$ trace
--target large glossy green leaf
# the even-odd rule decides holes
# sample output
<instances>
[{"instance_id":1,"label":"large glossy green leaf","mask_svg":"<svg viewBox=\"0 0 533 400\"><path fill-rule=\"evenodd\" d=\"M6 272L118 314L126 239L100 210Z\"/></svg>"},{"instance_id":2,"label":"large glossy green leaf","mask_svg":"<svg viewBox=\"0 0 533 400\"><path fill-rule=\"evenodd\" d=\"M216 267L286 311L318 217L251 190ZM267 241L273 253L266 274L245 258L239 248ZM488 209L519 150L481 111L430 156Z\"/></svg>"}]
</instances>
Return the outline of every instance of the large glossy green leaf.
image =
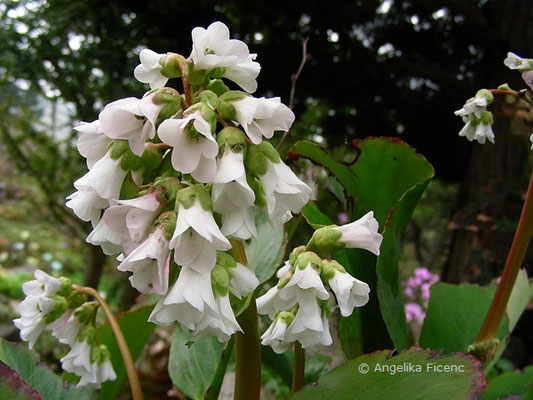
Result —
<instances>
[{"instance_id":1,"label":"large glossy green leaf","mask_svg":"<svg viewBox=\"0 0 533 400\"><path fill-rule=\"evenodd\" d=\"M420 346L425 348L440 349L447 354L458 351L466 351L469 345L474 342L490 304L496 289L494 284L484 287L471 284L454 285L440 282L431 286L428 308L419 340ZM505 318L499 330L499 338L503 338L506 331L507 322Z\"/></svg>"},{"instance_id":2,"label":"large glossy green leaf","mask_svg":"<svg viewBox=\"0 0 533 400\"><path fill-rule=\"evenodd\" d=\"M510 396L520 396L524 395L527 389L529 382L533 380L533 366L529 366L522 371L513 371L504 373L490 380L481 394L481 399L486 400L496 400Z\"/></svg>"},{"instance_id":3,"label":"large glossy green leaf","mask_svg":"<svg viewBox=\"0 0 533 400\"><path fill-rule=\"evenodd\" d=\"M419 349L409 349L391 358L392 352L387 349L358 357L320 377L316 383L305 387L294 395L291 399L298 400L332 400L336 399L371 400L408 399L431 400L452 399L457 400L475 399L486 383L485 378L481 370L481 363L473 357L468 355L457 353L453 355L441 357L435 352Z\"/></svg>"},{"instance_id":4,"label":"large glossy green leaf","mask_svg":"<svg viewBox=\"0 0 533 400\"><path fill-rule=\"evenodd\" d=\"M60 377L56 375L44 365L39 365L36 353L19 344L10 343L0 338L0 361L17 373L24 382L36 391L41 396L43 400L89 400L96 399L96 393L92 390L88 388L77 388L73 385L65 386ZM7 392L0 392L0 399L15 399L19 398L1 397Z\"/></svg>"},{"instance_id":5,"label":"large glossy green leaf","mask_svg":"<svg viewBox=\"0 0 533 400\"><path fill-rule=\"evenodd\" d=\"M254 269L257 277L261 284L269 280L274 274L279 267L283 259L285 252L287 242L285 233L282 227L274 229L269 225L263 213L258 212L256 216L256 224L258 237L245 244L245 249L249 265Z\"/></svg>"},{"instance_id":6,"label":"large glossy green leaf","mask_svg":"<svg viewBox=\"0 0 533 400\"><path fill-rule=\"evenodd\" d=\"M42 400L42 398L37 391L32 388L25 382L21 379L19 374L4 363L0 361L0 400L14 399L21 400Z\"/></svg>"},{"instance_id":7,"label":"large glossy green leaf","mask_svg":"<svg viewBox=\"0 0 533 400\"><path fill-rule=\"evenodd\" d=\"M353 145L358 153L356 160L349 165L335 160L317 145L307 142L297 142L291 150L291 156L302 156L327 168L345 188L346 194L353 204L352 215L354 220L373 210L384 238L379 259L364 250L351 249L342 254L344 262L338 259L352 275L368 283L372 290L369 303L349 318L341 318L339 322L339 336L342 349L349 359L361 353L361 348L366 352L393 345L398 349L405 349L409 344L400 285L397 259L399 250L399 241L406 228L413 211L434 173L433 169L426 159L402 141L390 138L370 138L360 141L354 141ZM320 216L315 205L304 207L304 215L315 227L325 224L325 220Z\"/></svg>"},{"instance_id":8,"label":"large glossy green leaf","mask_svg":"<svg viewBox=\"0 0 533 400\"><path fill-rule=\"evenodd\" d=\"M189 335L178 327L175 331L173 340L170 351L168 370L173 383L180 393L187 397L195 400L204 399L204 397L216 399L218 395L226 367L230 357L233 344L233 340L227 344L220 343L215 337L209 337L203 338L191 344L189 341Z\"/></svg>"},{"instance_id":9,"label":"large glossy green leaf","mask_svg":"<svg viewBox=\"0 0 533 400\"><path fill-rule=\"evenodd\" d=\"M153 306L144 306L118 315L117 320L122 331L134 361L137 360L153 332L155 325L147 321L152 310ZM111 357L111 361L117 376L116 380L107 382L103 384L100 394L100 400L115 400L119 392L127 377L126 371L124 365L117 343L108 323L101 325L97 330L97 338L99 342L104 344L108 347Z\"/></svg>"}]
</instances>

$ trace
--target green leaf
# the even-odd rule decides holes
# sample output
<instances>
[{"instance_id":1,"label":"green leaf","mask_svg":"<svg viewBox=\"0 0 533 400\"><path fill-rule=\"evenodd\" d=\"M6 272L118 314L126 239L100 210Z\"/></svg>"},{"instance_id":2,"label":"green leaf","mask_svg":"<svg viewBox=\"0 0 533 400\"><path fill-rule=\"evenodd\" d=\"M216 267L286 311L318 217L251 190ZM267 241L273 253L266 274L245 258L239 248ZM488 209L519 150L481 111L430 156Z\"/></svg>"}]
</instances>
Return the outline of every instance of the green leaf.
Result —
<instances>
[{"instance_id":1,"label":"green leaf","mask_svg":"<svg viewBox=\"0 0 533 400\"><path fill-rule=\"evenodd\" d=\"M364 215L369 211L373 211L384 237L380 257L376 257L366 251L357 249L347 249L342 255L343 261L336 258L352 275L368 283L371 288L370 300L357 314L339 320L339 336L342 349L348 358L361 354L363 348L366 352L393 345L398 349L405 349L409 344L397 260L400 248L400 239L406 228L413 211L434 173L433 169L426 159L401 140L390 138L367 138L369 139L353 141L353 145L359 153L355 161L349 165L335 160L317 145L303 141L295 144L291 150L291 155L303 156L327 168L345 189L347 197L351 198L354 206L351 212L354 220ZM328 223L315 205L311 204L304 208L304 215L314 228Z\"/></svg>"},{"instance_id":2,"label":"green leaf","mask_svg":"<svg viewBox=\"0 0 533 400\"><path fill-rule=\"evenodd\" d=\"M0 400L14 399L21 400L42 400L42 398L37 391L32 388L20 378L19 374L8 366L2 362L0 362Z\"/></svg>"},{"instance_id":3,"label":"green leaf","mask_svg":"<svg viewBox=\"0 0 533 400\"><path fill-rule=\"evenodd\" d=\"M458 351L466 351L468 346L474 342L493 297L496 289L494 284L484 287L470 284L455 285L439 282L431 286L428 308L419 340L419 345L424 348L441 349L446 354ZM500 327L498 337L502 338L506 331L506 323L505 319Z\"/></svg>"},{"instance_id":4,"label":"green leaf","mask_svg":"<svg viewBox=\"0 0 533 400\"><path fill-rule=\"evenodd\" d=\"M257 239L253 239L244 246L249 265L253 268L259 281L261 284L267 281L272 277L279 267L283 259L285 253L287 242L285 233L282 226L276 229L271 227L262 212L258 212L256 215Z\"/></svg>"},{"instance_id":5,"label":"green leaf","mask_svg":"<svg viewBox=\"0 0 533 400\"><path fill-rule=\"evenodd\" d=\"M519 395L524 395L526 391L528 384L533 378L533 366L529 366L524 369L524 371L513 371L504 373L492 379L488 382L487 386L481 393L481 399L486 400L497 400L506 396Z\"/></svg>"},{"instance_id":6,"label":"green leaf","mask_svg":"<svg viewBox=\"0 0 533 400\"><path fill-rule=\"evenodd\" d=\"M18 373L21 379L28 385L39 393L43 400L90 400L96 398L96 394L92 389L86 388L76 388L73 384L66 387L60 377L56 375L45 366L39 365L36 353L19 344L14 344L6 341L0 338L0 361Z\"/></svg>"},{"instance_id":7,"label":"green leaf","mask_svg":"<svg viewBox=\"0 0 533 400\"><path fill-rule=\"evenodd\" d=\"M117 320L126 341L132 357L134 361L137 360L153 332L155 325L147 321L154 306L143 306L130 311L125 312L118 315ZM119 392L127 377L127 375L123 360L115 338L108 323L101 325L97 330L96 337L99 342L106 345L109 350L113 367L117 376L116 380L103 383L100 393L100 400L112 400L116 399Z\"/></svg>"},{"instance_id":8,"label":"green leaf","mask_svg":"<svg viewBox=\"0 0 533 400\"><path fill-rule=\"evenodd\" d=\"M474 399L485 385L485 378L481 370L481 363L472 356L458 353L448 356L441 357L435 352L419 349L409 349L391 358L392 352L387 349L358 357L320 377L316 383L306 386L290 398L296 400L307 400L350 399L365 400L416 399L431 400L452 399L456 400L467 399ZM445 369L450 372L436 372Z\"/></svg>"},{"instance_id":9,"label":"green leaf","mask_svg":"<svg viewBox=\"0 0 533 400\"><path fill-rule=\"evenodd\" d=\"M206 397L216 399L218 395L222 381L231 353L233 345L233 340L226 344L220 343L215 337L205 337L193 343L189 346L189 334L177 327L174 333L173 343L171 344L168 371L173 383L180 393L187 397L195 400L203 399Z\"/></svg>"}]
</instances>

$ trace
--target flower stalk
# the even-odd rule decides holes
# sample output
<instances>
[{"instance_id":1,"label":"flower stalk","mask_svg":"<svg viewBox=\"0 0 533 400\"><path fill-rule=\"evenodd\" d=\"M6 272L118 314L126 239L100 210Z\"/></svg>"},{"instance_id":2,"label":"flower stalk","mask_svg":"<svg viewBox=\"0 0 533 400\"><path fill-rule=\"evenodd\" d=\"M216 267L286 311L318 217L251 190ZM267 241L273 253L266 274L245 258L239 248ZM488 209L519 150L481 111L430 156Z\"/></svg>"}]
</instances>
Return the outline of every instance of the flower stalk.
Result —
<instances>
[{"instance_id":1,"label":"flower stalk","mask_svg":"<svg viewBox=\"0 0 533 400\"><path fill-rule=\"evenodd\" d=\"M142 392L138 377L131 354L122 332L114 315L109 308L105 301L98 293L95 289L88 287L74 286L74 289L79 292L87 294L93 297L101 307L109 323L116 340L124 362L129 382L133 400L143 400Z\"/></svg>"},{"instance_id":2,"label":"flower stalk","mask_svg":"<svg viewBox=\"0 0 533 400\"><path fill-rule=\"evenodd\" d=\"M532 171L526 196L519 221L500 281L493 299L474 344L481 344L495 339L509 299L533 233L533 171Z\"/></svg>"},{"instance_id":3,"label":"flower stalk","mask_svg":"<svg viewBox=\"0 0 533 400\"><path fill-rule=\"evenodd\" d=\"M261 350L257 309L255 295L253 293L248 308L236 319L243 330L235 334L235 375L234 400L252 400L260 398L261 378ZM244 265L248 265L246 256L242 241L231 240L232 248L230 252L236 261Z\"/></svg>"},{"instance_id":4,"label":"flower stalk","mask_svg":"<svg viewBox=\"0 0 533 400\"><path fill-rule=\"evenodd\" d=\"M296 341L294 344L294 361L291 392L291 395L298 391L302 387L304 383L305 361L305 351L302 347L300 342Z\"/></svg>"}]
</instances>

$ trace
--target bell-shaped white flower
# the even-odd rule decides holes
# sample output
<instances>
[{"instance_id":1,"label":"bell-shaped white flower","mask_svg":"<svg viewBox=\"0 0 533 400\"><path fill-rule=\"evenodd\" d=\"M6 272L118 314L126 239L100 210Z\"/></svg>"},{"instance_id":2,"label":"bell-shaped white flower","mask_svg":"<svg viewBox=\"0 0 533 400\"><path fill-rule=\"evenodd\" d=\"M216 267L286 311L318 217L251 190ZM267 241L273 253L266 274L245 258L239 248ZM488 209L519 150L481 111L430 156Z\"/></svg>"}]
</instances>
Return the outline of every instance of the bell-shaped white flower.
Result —
<instances>
[{"instance_id":1,"label":"bell-shaped white flower","mask_svg":"<svg viewBox=\"0 0 533 400\"><path fill-rule=\"evenodd\" d=\"M242 240L246 240L257 236L257 232L255 224L254 206L255 194L247 182L242 152L233 152L229 147L218 161L217 173L213 180L212 193L213 208L215 212L222 214L222 225L221 230L224 235L228 237L233 237Z\"/></svg>"},{"instance_id":2,"label":"bell-shaped white flower","mask_svg":"<svg viewBox=\"0 0 533 400\"><path fill-rule=\"evenodd\" d=\"M279 354L283 353L289 350L291 346L292 342L286 341L285 335L287 328L291 323L294 319L294 315L290 312L284 311L277 315L272 323L264 333L261 337L261 344L265 346L271 346L274 351Z\"/></svg>"},{"instance_id":3,"label":"bell-shaped white flower","mask_svg":"<svg viewBox=\"0 0 533 400\"><path fill-rule=\"evenodd\" d=\"M276 273L277 278L280 279L284 277L284 276L291 271L291 265L288 259L284 264Z\"/></svg>"},{"instance_id":4,"label":"bell-shaped white flower","mask_svg":"<svg viewBox=\"0 0 533 400\"><path fill-rule=\"evenodd\" d=\"M46 328L47 324L43 318L54 309L55 304L54 300L44 296L35 296L29 295L19 304L19 312L21 316L13 321L15 325L20 331L20 335L21 339L28 342L30 348L33 348L34 344L41 333Z\"/></svg>"},{"instance_id":5,"label":"bell-shaped white flower","mask_svg":"<svg viewBox=\"0 0 533 400\"><path fill-rule=\"evenodd\" d=\"M335 261L323 261L322 276L327 280L328 284L335 295L342 316L346 317L352 314L354 308L364 306L369 300L370 288L366 283L356 279L346 272L342 266Z\"/></svg>"},{"instance_id":6,"label":"bell-shaped white flower","mask_svg":"<svg viewBox=\"0 0 533 400\"><path fill-rule=\"evenodd\" d=\"M19 305L19 312L21 316L13 321L15 325L20 331L20 335L21 339L28 342L31 349L39 336L48 324L45 320L46 315L55 310L56 302L50 297L55 295L59 290L61 286L61 281L51 276L40 270L36 270L34 274L35 279L24 283L22 289L26 297Z\"/></svg>"},{"instance_id":7,"label":"bell-shaped white flower","mask_svg":"<svg viewBox=\"0 0 533 400\"><path fill-rule=\"evenodd\" d=\"M121 271L129 271L133 272L132 276L129 278L133 286L142 293L149 294L154 293L164 295L168 289L170 254L169 243L165 236L164 225L161 225L142 243L125 258L116 268Z\"/></svg>"},{"instance_id":8,"label":"bell-shaped white flower","mask_svg":"<svg viewBox=\"0 0 533 400\"><path fill-rule=\"evenodd\" d=\"M216 336L220 342L227 342L235 332L242 332L242 330L236 319L230 303L228 293L221 295L215 297L217 311L209 310L204 314L202 318L198 323L192 334L193 340L198 340L204 337L212 336Z\"/></svg>"},{"instance_id":9,"label":"bell-shaped white flower","mask_svg":"<svg viewBox=\"0 0 533 400\"><path fill-rule=\"evenodd\" d=\"M466 137L470 141L476 140L479 144L484 144L487 140L493 143L495 138L492 129L492 116L488 121L483 119L479 119L472 117L467 117L467 121L465 125L459 133L459 136Z\"/></svg>"},{"instance_id":10,"label":"bell-shaped white flower","mask_svg":"<svg viewBox=\"0 0 533 400\"><path fill-rule=\"evenodd\" d=\"M137 99L132 97L118 100L107 105L99 114L99 119L103 132L110 138L127 140L132 152L140 157L144 151L146 138L153 139L155 136L155 126L157 118L164 105L163 103L157 105L154 101L157 94L156 92L146 95L143 99Z\"/></svg>"},{"instance_id":11,"label":"bell-shaped white flower","mask_svg":"<svg viewBox=\"0 0 533 400\"><path fill-rule=\"evenodd\" d=\"M94 228L98 223L101 216L102 210L109 206L109 200L101 198L92 188L89 190L79 190L73 193L66 198L67 199L66 206L72 209L75 214L82 220L88 222L90 221Z\"/></svg>"},{"instance_id":12,"label":"bell-shaped white flower","mask_svg":"<svg viewBox=\"0 0 533 400\"><path fill-rule=\"evenodd\" d=\"M158 191L152 191L140 197L128 200L118 200L115 205L108 208L99 222L86 239L88 243L101 246L105 254L110 255L120 253L122 248L129 254L146 236L150 227L155 219L159 214L162 206L158 198Z\"/></svg>"},{"instance_id":13,"label":"bell-shaped white flower","mask_svg":"<svg viewBox=\"0 0 533 400\"><path fill-rule=\"evenodd\" d=\"M281 101L279 97L271 98L255 98L250 96L246 96L241 99L232 102L236 112L235 116L236 120L243 128L252 143L258 144L262 141L262 137L272 138L275 131L288 131L295 119L294 113L285 105Z\"/></svg>"},{"instance_id":14,"label":"bell-shaped white flower","mask_svg":"<svg viewBox=\"0 0 533 400\"><path fill-rule=\"evenodd\" d=\"M128 172L121 167L122 157L116 159L111 157L111 153L109 150L102 158L95 163L88 173L74 182L74 186L80 191L94 191L101 199L115 199L119 198L120 191L125 178Z\"/></svg>"},{"instance_id":15,"label":"bell-shaped white flower","mask_svg":"<svg viewBox=\"0 0 533 400\"><path fill-rule=\"evenodd\" d=\"M218 145L212 135L212 129L211 124L204 119L200 111L194 111L185 113L181 119L167 119L161 123L158 129L158 134L162 141L173 147L171 161L174 168L180 172L192 175L198 182L211 182L216 173L216 157L219 151ZM194 137L187 133L186 128L191 122L196 132Z\"/></svg>"},{"instance_id":16,"label":"bell-shaped white flower","mask_svg":"<svg viewBox=\"0 0 533 400\"><path fill-rule=\"evenodd\" d=\"M260 73L261 67L259 63L254 61L256 58L257 54L250 54L246 61L230 66L226 67L222 76L232 81L238 85L244 90L249 93L254 93L257 89L257 77Z\"/></svg>"},{"instance_id":17,"label":"bell-shaped white flower","mask_svg":"<svg viewBox=\"0 0 533 400\"><path fill-rule=\"evenodd\" d=\"M533 151L533 133L531 134L529 139L531 143L532 143L531 148Z\"/></svg>"},{"instance_id":18,"label":"bell-shaped white flower","mask_svg":"<svg viewBox=\"0 0 533 400\"><path fill-rule=\"evenodd\" d=\"M59 318L51 324L49 326L53 336L61 343L66 344L72 347L77 340L78 335L83 326L78 317L75 315L74 310L70 310L66 312Z\"/></svg>"},{"instance_id":19,"label":"bell-shaped white flower","mask_svg":"<svg viewBox=\"0 0 533 400\"><path fill-rule=\"evenodd\" d=\"M504 65L513 70L523 70L532 69L533 65L532 66L533 62L531 59L526 59L519 56L514 53L510 52L508 52L506 57L504 61Z\"/></svg>"},{"instance_id":20,"label":"bell-shaped white flower","mask_svg":"<svg viewBox=\"0 0 533 400\"><path fill-rule=\"evenodd\" d=\"M77 149L82 156L86 158L87 165L90 170L93 167L95 163L107 153L110 142L111 144L111 139L105 135L101 127L99 119L89 123L82 122L79 126L74 127L75 130L81 133L77 141Z\"/></svg>"},{"instance_id":21,"label":"bell-shaped white flower","mask_svg":"<svg viewBox=\"0 0 533 400\"><path fill-rule=\"evenodd\" d=\"M266 173L260 177L264 192L266 201L266 209L268 218L271 225L276 226L282 225L292 218L291 212L298 213L305 204L309 201L309 197L311 193L311 188L297 177L288 166L281 161L276 163L268 161L268 165Z\"/></svg>"},{"instance_id":22,"label":"bell-shaped white flower","mask_svg":"<svg viewBox=\"0 0 533 400\"><path fill-rule=\"evenodd\" d=\"M269 289L265 294L261 296L256 299L256 303L259 314L264 315L268 315L273 320L275 315L278 310L275 306L275 303L279 296L279 289L277 285Z\"/></svg>"},{"instance_id":23,"label":"bell-shaped white flower","mask_svg":"<svg viewBox=\"0 0 533 400\"><path fill-rule=\"evenodd\" d=\"M196 325L209 310L213 312L217 312L217 305L213 294L210 273L200 273L193 269L186 266L183 266L176 282L167 295L161 298L149 317L149 321L161 325L171 324L177 321L185 328L192 331L196 328Z\"/></svg>"},{"instance_id":24,"label":"bell-shaped white flower","mask_svg":"<svg viewBox=\"0 0 533 400\"><path fill-rule=\"evenodd\" d=\"M311 291L303 291L300 296L299 307L294 319L288 328L285 334L285 338L289 341L297 341L301 343L303 348L307 348L321 344L326 345L332 344L327 342L327 338L331 339L330 335L324 335L325 330L329 331L329 325L326 320L324 321L321 308L318 303L317 299Z\"/></svg>"},{"instance_id":25,"label":"bell-shaped white flower","mask_svg":"<svg viewBox=\"0 0 533 400\"><path fill-rule=\"evenodd\" d=\"M240 263L236 263L235 267L228 270L231 276L229 282L229 290L233 295L239 299L246 296L254 290L259 285L259 281L256 276L254 272Z\"/></svg>"},{"instance_id":26,"label":"bell-shaped white flower","mask_svg":"<svg viewBox=\"0 0 533 400\"><path fill-rule=\"evenodd\" d=\"M192 35L193 47L190 58L194 63L194 67L198 69L209 70L219 67L227 67L244 62L249 58L249 51L247 46L244 42L229 38L229 30L227 26L221 22L214 22L206 29L201 27L197 27L192 30Z\"/></svg>"},{"instance_id":27,"label":"bell-shaped white flower","mask_svg":"<svg viewBox=\"0 0 533 400\"><path fill-rule=\"evenodd\" d=\"M378 232L379 225L373 214L372 210L359 219L351 223L334 228L341 232L341 237L337 240L347 248L358 248L365 249L376 255L380 254L379 250L383 237Z\"/></svg>"},{"instance_id":28,"label":"bell-shaped white flower","mask_svg":"<svg viewBox=\"0 0 533 400\"><path fill-rule=\"evenodd\" d=\"M139 55L141 64L138 65L134 70L134 76L140 82L149 84L151 89L161 88L165 86L169 78L161 74L162 66L160 62L165 55L157 53L149 49L142 49Z\"/></svg>"},{"instance_id":29,"label":"bell-shaped white flower","mask_svg":"<svg viewBox=\"0 0 533 400\"><path fill-rule=\"evenodd\" d=\"M182 204L179 205L176 226L174 233L170 241L170 248L174 250L174 259L178 265L191 267L199 272L208 273L216 263L216 251L226 251L231 248L231 244L222 233L216 223L211 212L204 210L199 201L195 200L193 205L187 208Z\"/></svg>"}]
</instances>

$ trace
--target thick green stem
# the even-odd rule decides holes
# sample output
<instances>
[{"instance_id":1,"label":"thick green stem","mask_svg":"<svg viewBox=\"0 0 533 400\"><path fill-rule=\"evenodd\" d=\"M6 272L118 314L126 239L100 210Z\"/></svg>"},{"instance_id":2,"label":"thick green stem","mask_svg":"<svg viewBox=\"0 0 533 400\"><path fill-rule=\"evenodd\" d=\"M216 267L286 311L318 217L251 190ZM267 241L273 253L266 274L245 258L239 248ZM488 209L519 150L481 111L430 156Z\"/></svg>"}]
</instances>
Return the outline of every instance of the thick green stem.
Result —
<instances>
[{"instance_id":1,"label":"thick green stem","mask_svg":"<svg viewBox=\"0 0 533 400\"><path fill-rule=\"evenodd\" d=\"M258 400L260 396L261 380L261 349L260 342L258 318L255 295L252 295L249 306L237 319L243 331L235 334L235 375L234 400ZM243 265L247 265L246 255L241 241L232 241L232 248L231 253L235 260Z\"/></svg>"},{"instance_id":2,"label":"thick green stem","mask_svg":"<svg viewBox=\"0 0 533 400\"><path fill-rule=\"evenodd\" d=\"M75 286L75 290L92 296L98 302L105 314L116 340L124 362L128 378L133 400L143 400L142 390L139 381L129 349L122 332L114 315L109 308L104 299L100 296L96 290L92 288Z\"/></svg>"},{"instance_id":3,"label":"thick green stem","mask_svg":"<svg viewBox=\"0 0 533 400\"><path fill-rule=\"evenodd\" d=\"M303 386L304 382L305 362L305 351L297 340L294 345L294 361L292 383L291 394L293 394L299 390Z\"/></svg>"},{"instance_id":4,"label":"thick green stem","mask_svg":"<svg viewBox=\"0 0 533 400\"><path fill-rule=\"evenodd\" d=\"M495 339L509 299L533 233L533 170L532 172L526 196L517 229L515 233L509 254L496 292L481 328L475 341L475 345Z\"/></svg>"}]
</instances>

